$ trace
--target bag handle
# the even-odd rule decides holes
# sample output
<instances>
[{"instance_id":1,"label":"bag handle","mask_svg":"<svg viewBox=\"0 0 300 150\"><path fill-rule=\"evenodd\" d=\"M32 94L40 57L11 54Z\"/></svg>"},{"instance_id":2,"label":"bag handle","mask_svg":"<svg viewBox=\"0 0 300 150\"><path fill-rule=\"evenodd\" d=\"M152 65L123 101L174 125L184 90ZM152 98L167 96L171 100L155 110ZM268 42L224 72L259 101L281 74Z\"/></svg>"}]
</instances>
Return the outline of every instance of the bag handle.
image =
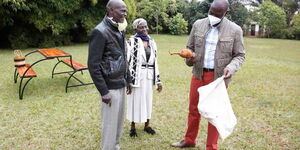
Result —
<instances>
[{"instance_id":1,"label":"bag handle","mask_svg":"<svg viewBox=\"0 0 300 150\"><path fill-rule=\"evenodd\" d=\"M18 57L23 56L22 51L20 50L14 50L14 55Z\"/></svg>"}]
</instances>

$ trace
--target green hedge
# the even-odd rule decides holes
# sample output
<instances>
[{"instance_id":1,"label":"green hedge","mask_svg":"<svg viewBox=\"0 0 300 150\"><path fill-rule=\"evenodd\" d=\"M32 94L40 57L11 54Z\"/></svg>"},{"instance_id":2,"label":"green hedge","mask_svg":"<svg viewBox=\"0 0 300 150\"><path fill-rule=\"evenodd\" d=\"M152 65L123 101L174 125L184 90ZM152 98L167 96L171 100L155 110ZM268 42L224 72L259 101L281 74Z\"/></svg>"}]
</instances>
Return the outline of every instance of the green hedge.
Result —
<instances>
[{"instance_id":1,"label":"green hedge","mask_svg":"<svg viewBox=\"0 0 300 150\"><path fill-rule=\"evenodd\" d=\"M2 37L0 39L4 41L8 41L10 46L13 48L40 47L51 47L61 45L66 45L72 42L86 42L88 39L88 35L93 28L100 22L105 15L106 9L105 7L108 0L49 0L45 1L41 0L37 1L11 0L4 0L0 2L0 33L2 33ZM124 1L129 5L129 21L130 23L135 16L135 9L134 0L128 0Z\"/></svg>"}]
</instances>

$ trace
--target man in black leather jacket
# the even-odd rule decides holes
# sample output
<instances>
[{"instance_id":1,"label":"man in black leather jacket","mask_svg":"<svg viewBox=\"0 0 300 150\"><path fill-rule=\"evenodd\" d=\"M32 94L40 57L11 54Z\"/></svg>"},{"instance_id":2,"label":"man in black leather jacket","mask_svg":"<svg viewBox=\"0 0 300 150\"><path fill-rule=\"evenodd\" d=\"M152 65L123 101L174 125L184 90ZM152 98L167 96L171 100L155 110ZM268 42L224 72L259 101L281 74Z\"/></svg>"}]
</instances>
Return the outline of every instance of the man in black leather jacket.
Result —
<instances>
[{"instance_id":1,"label":"man in black leather jacket","mask_svg":"<svg viewBox=\"0 0 300 150\"><path fill-rule=\"evenodd\" d=\"M125 96L125 88L127 84L127 94L131 93L131 89L129 85L130 78L126 60L125 35L124 31L123 31L127 24L125 17L127 16L127 11L126 4L120 0L110 0L107 5L107 14L104 18L101 23L96 26L92 31L89 43L88 66L90 74L101 96L102 102L102 150L116 150L120 149L119 142L123 126L124 118Z\"/></svg>"}]
</instances>

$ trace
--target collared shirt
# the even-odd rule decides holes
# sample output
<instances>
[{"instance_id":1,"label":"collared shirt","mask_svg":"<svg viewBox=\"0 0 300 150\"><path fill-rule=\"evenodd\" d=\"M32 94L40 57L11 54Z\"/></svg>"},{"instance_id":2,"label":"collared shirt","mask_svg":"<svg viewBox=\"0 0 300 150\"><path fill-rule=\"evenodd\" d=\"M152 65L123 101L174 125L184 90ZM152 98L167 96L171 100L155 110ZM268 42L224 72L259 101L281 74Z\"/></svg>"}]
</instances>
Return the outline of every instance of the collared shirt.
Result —
<instances>
[{"instance_id":1,"label":"collared shirt","mask_svg":"<svg viewBox=\"0 0 300 150\"><path fill-rule=\"evenodd\" d=\"M217 28L216 27L212 27L208 33L206 38L205 47L205 52L204 63L203 68L214 69L214 62L215 52L218 40L218 34L219 32Z\"/></svg>"}]
</instances>

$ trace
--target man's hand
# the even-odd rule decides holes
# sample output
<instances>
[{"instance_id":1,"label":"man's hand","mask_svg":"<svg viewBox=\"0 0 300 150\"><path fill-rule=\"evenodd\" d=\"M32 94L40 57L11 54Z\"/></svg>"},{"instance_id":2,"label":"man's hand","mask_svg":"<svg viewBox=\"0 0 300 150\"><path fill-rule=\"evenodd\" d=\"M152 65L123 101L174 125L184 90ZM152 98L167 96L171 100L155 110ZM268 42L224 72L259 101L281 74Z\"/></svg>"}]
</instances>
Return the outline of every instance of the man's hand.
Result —
<instances>
[{"instance_id":1,"label":"man's hand","mask_svg":"<svg viewBox=\"0 0 300 150\"><path fill-rule=\"evenodd\" d=\"M157 84L157 89L155 89L159 92L163 91L162 90L162 84L160 83Z\"/></svg>"},{"instance_id":2,"label":"man's hand","mask_svg":"<svg viewBox=\"0 0 300 150\"><path fill-rule=\"evenodd\" d=\"M103 102L109 105L110 108L111 104L111 99L112 97L110 93L106 93L108 94L102 96L102 102Z\"/></svg>"},{"instance_id":3,"label":"man's hand","mask_svg":"<svg viewBox=\"0 0 300 150\"><path fill-rule=\"evenodd\" d=\"M196 62L195 59L196 55L193 51L193 57L189 58L186 58L186 63L190 65L192 65Z\"/></svg>"},{"instance_id":4,"label":"man's hand","mask_svg":"<svg viewBox=\"0 0 300 150\"><path fill-rule=\"evenodd\" d=\"M224 79L230 78L231 77L233 73L231 72L229 68L225 68L224 71Z\"/></svg>"},{"instance_id":5,"label":"man's hand","mask_svg":"<svg viewBox=\"0 0 300 150\"><path fill-rule=\"evenodd\" d=\"M132 92L132 85L130 84L127 85L127 90L126 91L127 95L131 94Z\"/></svg>"}]
</instances>

